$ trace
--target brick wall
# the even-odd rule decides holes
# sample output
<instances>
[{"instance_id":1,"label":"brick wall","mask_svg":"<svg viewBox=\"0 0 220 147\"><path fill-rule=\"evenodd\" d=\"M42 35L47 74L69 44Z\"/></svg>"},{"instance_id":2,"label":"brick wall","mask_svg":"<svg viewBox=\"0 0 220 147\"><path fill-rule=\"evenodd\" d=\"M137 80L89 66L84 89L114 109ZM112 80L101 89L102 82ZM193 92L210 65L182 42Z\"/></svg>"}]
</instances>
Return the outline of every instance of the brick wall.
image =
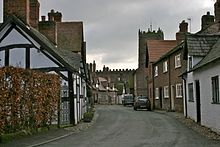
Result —
<instances>
[{"instance_id":1,"label":"brick wall","mask_svg":"<svg viewBox=\"0 0 220 147\"><path fill-rule=\"evenodd\" d=\"M182 112L183 112L183 96L181 97L177 97L176 92L176 86L177 84L181 84L183 83L181 75L183 73L186 71L186 60L183 60L184 50L182 49L180 50L179 51L175 53L170 56L170 64L171 68L170 70L171 74L170 79L170 84L174 86L175 86L174 96L175 102L175 111ZM177 68L175 68L175 56L177 55L180 54L181 60L181 67Z\"/></svg>"},{"instance_id":2,"label":"brick wall","mask_svg":"<svg viewBox=\"0 0 220 147\"><path fill-rule=\"evenodd\" d=\"M153 67L158 66L158 76L156 77L154 77L154 91L155 107L156 109L160 109L162 104L162 109L169 110L174 110L178 112L183 112L183 94L182 97L178 97L176 91L176 85L179 84L183 84L181 75L186 69L186 62L187 61L183 60L183 48L180 47L177 51L164 58L154 65ZM181 62L181 67L176 68L175 65L175 56L180 54ZM164 61L168 61L168 71L169 72L163 73L163 63ZM164 86L169 86L169 97L165 98L164 95ZM155 89L157 88L162 90L158 90L161 92L160 97L160 99L155 99ZM174 104L173 103L174 108L172 108L172 100ZM182 85L182 89L183 87L183 85Z\"/></svg>"},{"instance_id":3,"label":"brick wall","mask_svg":"<svg viewBox=\"0 0 220 147\"><path fill-rule=\"evenodd\" d=\"M26 24L29 24L29 10L30 12L29 4L29 0L4 0L3 3L3 13L4 21L6 20L8 16L13 14L14 15L15 15L20 19Z\"/></svg>"},{"instance_id":4,"label":"brick wall","mask_svg":"<svg viewBox=\"0 0 220 147\"><path fill-rule=\"evenodd\" d=\"M58 38L57 37L58 47L62 49L70 50L77 53L81 53L82 45L84 39L83 38L83 23L81 22L57 22L57 32Z\"/></svg>"},{"instance_id":5,"label":"brick wall","mask_svg":"<svg viewBox=\"0 0 220 147\"><path fill-rule=\"evenodd\" d=\"M39 27L38 26L39 19L39 15L40 3L39 4L38 0L30 0L30 14L29 18L30 16L29 22L30 20L30 25L35 28Z\"/></svg>"},{"instance_id":6,"label":"brick wall","mask_svg":"<svg viewBox=\"0 0 220 147\"><path fill-rule=\"evenodd\" d=\"M41 23L40 21L38 25L39 31L39 32L46 36L48 39L56 45L57 45L57 27L56 22L52 21L41 21Z\"/></svg>"},{"instance_id":7,"label":"brick wall","mask_svg":"<svg viewBox=\"0 0 220 147\"><path fill-rule=\"evenodd\" d=\"M163 72L163 63L164 61L168 61L168 60L166 57L165 59L161 61L153 67L155 68L155 66L158 66L158 76L154 77L154 94L156 90L157 87L159 90L159 99L156 98L156 94L154 98L155 98L155 108L158 109L167 109L165 110L169 109L170 105L170 100L169 96L168 98L166 97L165 99L164 94L164 88L165 86L169 86L169 72Z\"/></svg>"}]
</instances>

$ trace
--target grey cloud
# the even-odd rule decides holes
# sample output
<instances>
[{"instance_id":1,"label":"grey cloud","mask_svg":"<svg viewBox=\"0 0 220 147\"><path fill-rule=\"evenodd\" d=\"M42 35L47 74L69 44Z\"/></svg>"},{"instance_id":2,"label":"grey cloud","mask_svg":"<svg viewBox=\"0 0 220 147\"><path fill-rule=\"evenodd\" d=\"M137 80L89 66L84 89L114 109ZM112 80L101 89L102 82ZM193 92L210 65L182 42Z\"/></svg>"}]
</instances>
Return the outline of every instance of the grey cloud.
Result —
<instances>
[{"instance_id":1,"label":"grey cloud","mask_svg":"<svg viewBox=\"0 0 220 147\"><path fill-rule=\"evenodd\" d=\"M164 32L166 39L175 39L175 34L179 29L179 24L183 19L187 20L188 16L192 18L192 33L200 30L200 20L202 15L209 11L213 14L213 6L209 7L204 7L205 2L210 4L210 1L214 4L211 0L140 0L40 0L41 6L41 14L45 15L52 9L62 12L64 21L83 21L84 23L85 38L87 43L87 55L94 58L94 59L89 59L90 62L95 59L96 56L101 57L99 64L111 65L113 69L116 64L126 68L137 68L137 55L138 38L137 34L139 29L144 30L148 29L152 20L153 29L161 28ZM132 62L136 62L135 64L127 64ZM131 65L134 67L127 67L127 65ZM0 8L2 7L0 3Z\"/></svg>"}]
</instances>

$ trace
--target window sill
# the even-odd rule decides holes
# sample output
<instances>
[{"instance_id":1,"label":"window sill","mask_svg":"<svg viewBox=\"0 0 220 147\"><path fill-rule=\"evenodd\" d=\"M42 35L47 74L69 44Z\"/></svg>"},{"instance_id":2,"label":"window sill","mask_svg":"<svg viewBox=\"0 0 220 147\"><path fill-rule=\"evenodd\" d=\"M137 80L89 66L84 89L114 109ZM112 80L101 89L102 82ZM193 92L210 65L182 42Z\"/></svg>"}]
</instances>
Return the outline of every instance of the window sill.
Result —
<instances>
[{"instance_id":1,"label":"window sill","mask_svg":"<svg viewBox=\"0 0 220 147\"><path fill-rule=\"evenodd\" d=\"M164 97L164 99L169 99L169 97Z\"/></svg>"},{"instance_id":2,"label":"window sill","mask_svg":"<svg viewBox=\"0 0 220 147\"><path fill-rule=\"evenodd\" d=\"M194 103L194 100L188 100L188 102Z\"/></svg>"},{"instance_id":3,"label":"window sill","mask_svg":"<svg viewBox=\"0 0 220 147\"><path fill-rule=\"evenodd\" d=\"M181 66L177 66L177 67L174 68L176 69L181 68Z\"/></svg>"},{"instance_id":4,"label":"window sill","mask_svg":"<svg viewBox=\"0 0 220 147\"><path fill-rule=\"evenodd\" d=\"M155 100L159 100L159 98L155 98Z\"/></svg>"},{"instance_id":5,"label":"window sill","mask_svg":"<svg viewBox=\"0 0 220 147\"><path fill-rule=\"evenodd\" d=\"M176 99L182 99L184 97L180 96L177 96Z\"/></svg>"}]
</instances>

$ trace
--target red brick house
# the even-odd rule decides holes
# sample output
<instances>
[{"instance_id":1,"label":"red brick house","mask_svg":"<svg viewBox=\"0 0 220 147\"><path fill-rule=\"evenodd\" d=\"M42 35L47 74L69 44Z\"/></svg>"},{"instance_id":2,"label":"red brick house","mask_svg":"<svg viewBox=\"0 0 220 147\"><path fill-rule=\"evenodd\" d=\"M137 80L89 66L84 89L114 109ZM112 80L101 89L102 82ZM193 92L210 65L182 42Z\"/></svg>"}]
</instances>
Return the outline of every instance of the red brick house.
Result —
<instances>
[{"instance_id":1,"label":"red brick house","mask_svg":"<svg viewBox=\"0 0 220 147\"><path fill-rule=\"evenodd\" d=\"M184 48L184 41L183 43L184 36L187 32L187 30L188 24L184 21L183 20L181 24L180 22L180 31L176 33L176 37L178 44L178 45L173 48L168 52L157 60L157 61L153 63L153 84L154 94L153 92L154 105L156 109L160 109L171 110L181 112L183 112L183 88L181 75L186 69L186 62L183 58Z\"/></svg>"},{"instance_id":2,"label":"red brick house","mask_svg":"<svg viewBox=\"0 0 220 147\"><path fill-rule=\"evenodd\" d=\"M163 55L169 51L171 49L176 46L177 43L176 40L148 40L146 44L147 48L147 52L146 63L148 68L147 69L147 84L146 82L148 89L148 96L150 99L152 104L152 108L154 107L153 102L154 104L153 93L153 86L152 69L152 64L156 61Z\"/></svg>"}]
</instances>

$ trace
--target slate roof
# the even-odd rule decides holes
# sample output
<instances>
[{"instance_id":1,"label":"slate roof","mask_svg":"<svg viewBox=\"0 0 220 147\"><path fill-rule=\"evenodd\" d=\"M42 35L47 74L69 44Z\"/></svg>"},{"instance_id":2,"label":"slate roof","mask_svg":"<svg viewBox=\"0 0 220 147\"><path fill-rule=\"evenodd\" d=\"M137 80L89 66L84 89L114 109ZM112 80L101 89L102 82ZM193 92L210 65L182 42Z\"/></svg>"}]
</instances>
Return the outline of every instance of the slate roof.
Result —
<instances>
[{"instance_id":1,"label":"slate roof","mask_svg":"<svg viewBox=\"0 0 220 147\"><path fill-rule=\"evenodd\" d=\"M38 31L35 29L29 26L27 26L20 20L15 16L11 16L0 26L0 30L1 32L4 28L6 26L11 23L12 24L14 24L20 27L23 31L29 35L37 42L41 45L41 50L45 50L52 55L60 62L66 67L73 72L78 72L79 69L81 65L81 56L68 50L62 50L58 48L48 39Z\"/></svg>"},{"instance_id":2,"label":"slate roof","mask_svg":"<svg viewBox=\"0 0 220 147\"><path fill-rule=\"evenodd\" d=\"M166 53L177 45L177 41L175 40L147 40L147 46L148 58L148 62L153 62L157 61L160 57Z\"/></svg>"},{"instance_id":3,"label":"slate roof","mask_svg":"<svg viewBox=\"0 0 220 147\"><path fill-rule=\"evenodd\" d=\"M206 34L219 34L220 28L220 23L216 22L210 25L204 29L196 33L197 34L203 35Z\"/></svg>"},{"instance_id":4,"label":"slate roof","mask_svg":"<svg viewBox=\"0 0 220 147\"><path fill-rule=\"evenodd\" d=\"M191 70L196 70L204 66L208 65L208 64L220 59L220 39L218 39L217 43L216 43L207 55Z\"/></svg>"},{"instance_id":5,"label":"slate roof","mask_svg":"<svg viewBox=\"0 0 220 147\"><path fill-rule=\"evenodd\" d=\"M188 55L193 56L206 56L209 51L210 51L213 46L217 41L219 39L220 35L212 35L208 34L206 35L192 34L194 35L189 35L186 37L185 50L187 51Z\"/></svg>"}]
</instances>

